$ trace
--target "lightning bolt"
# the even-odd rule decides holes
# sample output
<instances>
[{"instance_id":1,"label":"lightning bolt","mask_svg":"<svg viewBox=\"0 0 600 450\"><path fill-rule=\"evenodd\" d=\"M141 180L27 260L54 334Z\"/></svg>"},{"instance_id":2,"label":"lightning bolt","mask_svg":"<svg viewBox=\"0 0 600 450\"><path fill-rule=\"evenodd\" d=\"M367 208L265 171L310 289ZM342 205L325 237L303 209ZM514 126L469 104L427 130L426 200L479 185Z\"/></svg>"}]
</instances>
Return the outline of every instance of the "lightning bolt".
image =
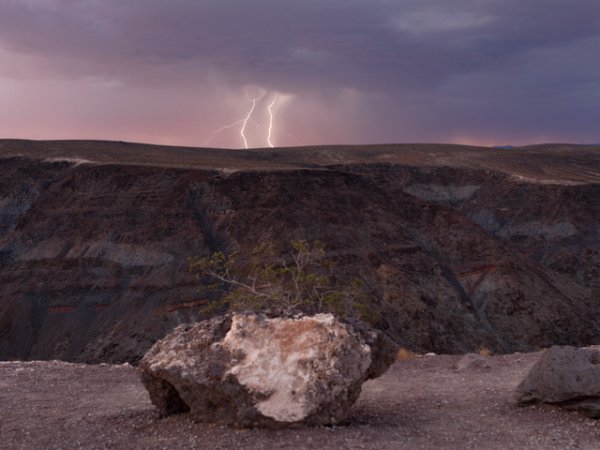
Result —
<instances>
[{"instance_id":1,"label":"lightning bolt","mask_svg":"<svg viewBox=\"0 0 600 450\"><path fill-rule=\"evenodd\" d=\"M269 123L267 139L268 147L273 148L274 146L271 141L272 135L274 117L273 110L272 110L279 98L277 93L276 93L272 101L268 106L269 119Z\"/></svg>"},{"instance_id":2,"label":"lightning bolt","mask_svg":"<svg viewBox=\"0 0 600 450\"><path fill-rule=\"evenodd\" d=\"M239 132L245 149L249 149L248 139L246 135L248 124L251 122L257 124L252 118L258 104L266 96L272 94L269 92L264 92L260 95L255 97L251 97L248 92L244 90L247 100L252 104L244 117L230 124L221 127L213 131L209 136L204 145L207 146L216 136L224 131L235 127L240 126ZM271 101L267 106L268 117L267 140L267 146L274 149L273 138L275 114L274 109L280 99L279 93L275 92Z\"/></svg>"},{"instance_id":3,"label":"lightning bolt","mask_svg":"<svg viewBox=\"0 0 600 450\"><path fill-rule=\"evenodd\" d=\"M234 127L240 124L245 120L241 119L231 124L223 126L219 128L212 132L208 139L206 141L204 145L207 146L212 140L215 137L222 132L226 130Z\"/></svg>"},{"instance_id":4,"label":"lightning bolt","mask_svg":"<svg viewBox=\"0 0 600 450\"><path fill-rule=\"evenodd\" d=\"M244 118L239 122L242 122L242 126L240 130L240 134L244 143L245 148L247 149L249 148L246 136L245 137L245 132L248 121L250 120L256 106L257 102L261 100L267 93L264 93L258 97L252 98L246 93L247 98L253 103L250 109L245 118Z\"/></svg>"}]
</instances>

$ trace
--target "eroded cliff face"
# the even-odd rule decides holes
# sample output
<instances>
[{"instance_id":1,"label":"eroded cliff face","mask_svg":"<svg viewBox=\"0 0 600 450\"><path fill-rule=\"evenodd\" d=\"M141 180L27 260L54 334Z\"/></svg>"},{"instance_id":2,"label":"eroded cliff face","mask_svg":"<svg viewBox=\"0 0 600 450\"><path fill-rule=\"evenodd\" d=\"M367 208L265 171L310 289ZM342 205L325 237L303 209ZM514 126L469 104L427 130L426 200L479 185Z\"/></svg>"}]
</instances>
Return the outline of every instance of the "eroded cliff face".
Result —
<instances>
[{"instance_id":1,"label":"eroded cliff face","mask_svg":"<svg viewBox=\"0 0 600 450\"><path fill-rule=\"evenodd\" d=\"M420 351L465 352L484 346L500 351L528 350L552 344L589 344L600 340L600 186L589 173L587 181L557 178L561 164L572 171L573 156L568 152L554 157L552 180L514 175L500 163L486 168L448 162L440 157L440 163L352 161L342 164L288 164L289 168L216 168L194 166L188 169L149 164L45 160L37 155L0 155L0 359L61 359L92 362L138 360L153 343L179 324L203 319L202 307L217 296L197 293L197 281L187 270L187 258L220 250L249 250L259 241L273 241L283 250L292 239L321 240L338 267L340 280L361 276L375 295L383 317L378 325L404 346ZM584 162L597 171L598 156Z\"/></svg>"}]
</instances>

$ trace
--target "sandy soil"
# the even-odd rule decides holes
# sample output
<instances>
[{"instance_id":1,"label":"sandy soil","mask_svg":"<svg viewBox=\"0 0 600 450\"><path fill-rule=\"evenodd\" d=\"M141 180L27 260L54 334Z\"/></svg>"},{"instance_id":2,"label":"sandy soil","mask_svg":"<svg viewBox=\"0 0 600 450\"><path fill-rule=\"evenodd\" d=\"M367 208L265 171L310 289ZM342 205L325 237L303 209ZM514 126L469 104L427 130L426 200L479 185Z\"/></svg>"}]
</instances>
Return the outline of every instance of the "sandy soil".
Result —
<instances>
[{"instance_id":1,"label":"sandy soil","mask_svg":"<svg viewBox=\"0 0 600 450\"><path fill-rule=\"evenodd\" d=\"M539 353L490 357L490 368L474 368L463 371L455 369L459 356L432 356L397 362L383 377L367 383L348 423L342 426L285 430L246 430L193 422L186 416L159 419L133 367L104 365L89 366L55 362L0 362L0 448L62 448L150 448L247 448L270 449L277 448L360 449L412 448L559 449L600 449L600 423L579 414L548 406L516 407L511 400L512 391L539 356Z\"/></svg>"}]
</instances>

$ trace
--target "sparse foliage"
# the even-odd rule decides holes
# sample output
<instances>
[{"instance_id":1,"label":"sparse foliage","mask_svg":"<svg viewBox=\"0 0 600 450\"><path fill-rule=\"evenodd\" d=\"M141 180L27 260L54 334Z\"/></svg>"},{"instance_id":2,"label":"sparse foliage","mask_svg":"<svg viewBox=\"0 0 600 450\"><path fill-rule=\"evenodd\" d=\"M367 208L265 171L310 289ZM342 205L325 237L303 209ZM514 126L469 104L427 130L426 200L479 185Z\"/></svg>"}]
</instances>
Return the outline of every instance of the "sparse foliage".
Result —
<instances>
[{"instance_id":1,"label":"sparse foliage","mask_svg":"<svg viewBox=\"0 0 600 450\"><path fill-rule=\"evenodd\" d=\"M226 254L218 251L209 257L191 258L189 264L190 271L197 274L201 281L201 290L216 289L225 292L219 302L212 303L210 312L217 310L248 311L263 311L276 314L331 312L343 317L361 319L372 323L378 319L370 297L359 278L352 280L348 285L341 287L335 283L333 262L326 258L325 251L321 243L317 241L310 243L304 240L293 240L289 254L282 256L275 255L274 246L270 243L264 243L256 246L248 257L244 258L237 252Z\"/></svg>"},{"instance_id":2,"label":"sparse foliage","mask_svg":"<svg viewBox=\"0 0 600 450\"><path fill-rule=\"evenodd\" d=\"M492 350L484 346L480 346L478 350L478 354L482 356L490 356L493 354Z\"/></svg>"},{"instance_id":3,"label":"sparse foliage","mask_svg":"<svg viewBox=\"0 0 600 450\"><path fill-rule=\"evenodd\" d=\"M404 347L400 347L397 353L397 360L400 361L410 360L415 358L418 357L418 354Z\"/></svg>"}]
</instances>

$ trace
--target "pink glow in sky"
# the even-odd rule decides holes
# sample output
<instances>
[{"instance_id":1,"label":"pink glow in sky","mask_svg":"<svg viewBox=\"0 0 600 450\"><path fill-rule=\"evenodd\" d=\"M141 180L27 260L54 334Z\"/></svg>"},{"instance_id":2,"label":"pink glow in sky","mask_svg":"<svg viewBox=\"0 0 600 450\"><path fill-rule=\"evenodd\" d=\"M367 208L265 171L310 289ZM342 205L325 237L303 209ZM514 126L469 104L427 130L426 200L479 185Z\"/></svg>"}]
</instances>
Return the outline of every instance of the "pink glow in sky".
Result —
<instances>
[{"instance_id":1,"label":"pink glow in sky","mask_svg":"<svg viewBox=\"0 0 600 450\"><path fill-rule=\"evenodd\" d=\"M600 142L600 57L599 1L591 0L492 0L423 1L409 0L306 0L298 3L275 0L144 0L7 0L0 3L0 137L40 139L103 139L204 146L215 130L244 118L252 105L245 92L265 92L246 128L250 147L267 147L268 105L277 92L272 141L278 146L342 143L447 142L491 145L543 142ZM211 137L210 146L240 148L243 144L238 125Z\"/></svg>"}]
</instances>

